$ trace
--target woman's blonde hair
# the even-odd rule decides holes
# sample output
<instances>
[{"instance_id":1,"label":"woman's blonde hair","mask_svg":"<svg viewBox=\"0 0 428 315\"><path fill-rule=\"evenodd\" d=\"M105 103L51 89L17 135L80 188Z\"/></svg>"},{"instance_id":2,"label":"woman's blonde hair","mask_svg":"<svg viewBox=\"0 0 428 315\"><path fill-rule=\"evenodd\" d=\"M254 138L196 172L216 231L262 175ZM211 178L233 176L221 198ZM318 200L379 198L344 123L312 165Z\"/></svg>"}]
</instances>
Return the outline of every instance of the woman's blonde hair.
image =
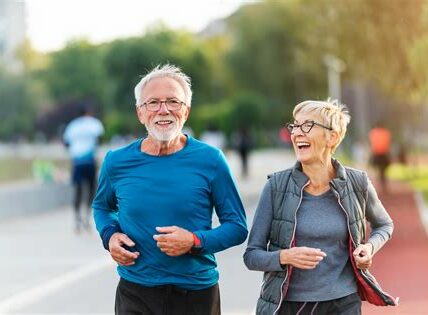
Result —
<instances>
[{"instance_id":1,"label":"woman's blonde hair","mask_svg":"<svg viewBox=\"0 0 428 315\"><path fill-rule=\"evenodd\" d=\"M331 128L338 133L339 139L335 145L332 149L332 152L334 152L341 142L345 136L347 128L351 118L348 109L345 105L340 103L336 100L332 100L328 99L327 101L318 101L308 100L300 103L296 105L293 111L293 117L295 118L297 114L302 113L314 113L318 115L321 119L321 123Z\"/></svg>"}]
</instances>

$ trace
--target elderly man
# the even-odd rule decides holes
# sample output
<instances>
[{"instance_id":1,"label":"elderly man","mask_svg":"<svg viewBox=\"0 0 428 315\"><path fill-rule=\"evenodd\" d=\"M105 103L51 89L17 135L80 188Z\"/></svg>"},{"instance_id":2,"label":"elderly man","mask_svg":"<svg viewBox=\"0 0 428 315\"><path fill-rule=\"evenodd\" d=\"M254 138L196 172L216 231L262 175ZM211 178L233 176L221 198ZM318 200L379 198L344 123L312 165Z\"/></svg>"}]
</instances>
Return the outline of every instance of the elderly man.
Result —
<instances>
[{"instance_id":1,"label":"elderly man","mask_svg":"<svg viewBox=\"0 0 428 315\"><path fill-rule=\"evenodd\" d=\"M117 268L120 278L116 293L115 314L184 314L189 315L220 314L219 278L214 253L242 243L247 235L245 212L232 176L224 156L221 151L182 133L182 128L189 115L192 95L189 77L172 64L157 67L141 79L135 88L137 118L147 128L148 136L144 139L140 139L123 148L107 153L101 171L98 190L93 205L95 222L105 247L118 264ZM211 227L213 207L221 224L215 228Z\"/></svg>"}]
</instances>

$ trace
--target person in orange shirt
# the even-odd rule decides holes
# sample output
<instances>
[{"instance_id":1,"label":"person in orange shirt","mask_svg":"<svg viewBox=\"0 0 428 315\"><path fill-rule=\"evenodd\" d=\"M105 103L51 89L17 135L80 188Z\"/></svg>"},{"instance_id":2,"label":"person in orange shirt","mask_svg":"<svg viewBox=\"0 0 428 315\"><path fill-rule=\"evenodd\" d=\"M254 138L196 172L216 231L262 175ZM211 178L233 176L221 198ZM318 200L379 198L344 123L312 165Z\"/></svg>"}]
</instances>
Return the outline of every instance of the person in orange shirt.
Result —
<instances>
[{"instance_id":1,"label":"person in orange shirt","mask_svg":"<svg viewBox=\"0 0 428 315\"><path fill-rule=\"evenodd\" d=\"M384 192L387 192L387 188L386 171L390 163L391 132L386 128L385 128L382 122L380 122L375 125L375 127L369 131L369 137L371 149L371 162L373 166L377 169L382 188Z\"/></svg>"}]
</instances>

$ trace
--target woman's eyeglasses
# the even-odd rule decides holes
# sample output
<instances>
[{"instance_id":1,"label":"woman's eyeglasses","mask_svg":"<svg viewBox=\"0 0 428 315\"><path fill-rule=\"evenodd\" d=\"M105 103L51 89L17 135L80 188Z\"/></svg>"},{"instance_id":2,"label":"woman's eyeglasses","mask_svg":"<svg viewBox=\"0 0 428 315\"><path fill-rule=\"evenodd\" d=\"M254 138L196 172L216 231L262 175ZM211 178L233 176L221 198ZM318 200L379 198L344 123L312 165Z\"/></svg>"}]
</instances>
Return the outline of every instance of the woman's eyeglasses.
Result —
<instances>
[{"instance_id":1,"label":"woman's eyeglasses","mask_svg":"<svg viewBox=\"0 0 428 315\"><path fill-rule=\"evenodd\" d=\"M301 124L289 123L286 124L286 127L290 133L293 133L296 128L300 128L300 130L304 133L309 133L314 126L315 125L329 130L333 130L332 128L321 124L314 121L306 121Z\"/></svg>"}]
</instances>

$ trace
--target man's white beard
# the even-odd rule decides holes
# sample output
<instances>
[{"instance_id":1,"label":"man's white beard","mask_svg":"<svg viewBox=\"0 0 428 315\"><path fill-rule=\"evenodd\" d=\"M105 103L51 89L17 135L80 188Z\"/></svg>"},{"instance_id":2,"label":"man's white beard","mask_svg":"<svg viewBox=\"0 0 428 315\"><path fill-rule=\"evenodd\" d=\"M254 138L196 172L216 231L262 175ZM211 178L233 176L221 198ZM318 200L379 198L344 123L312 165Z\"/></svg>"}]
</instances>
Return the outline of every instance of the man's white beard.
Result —
<instances>
[{"instance_id":1,"label":"man's white beard","mask_svg":"<svg viewBox=\"0 0 428 315\"><path fill-rule=\"evenodd\" d=\"M177 121L175 121L173 128L169 130L164 131L160 131L156 129L156 126L147 126L146 124L146 129L149 135L155 139L159 141L164 141L162 142L170 141L177 137L181 132L182 126L179 126Z\"/></svg>"}]
</instances>

